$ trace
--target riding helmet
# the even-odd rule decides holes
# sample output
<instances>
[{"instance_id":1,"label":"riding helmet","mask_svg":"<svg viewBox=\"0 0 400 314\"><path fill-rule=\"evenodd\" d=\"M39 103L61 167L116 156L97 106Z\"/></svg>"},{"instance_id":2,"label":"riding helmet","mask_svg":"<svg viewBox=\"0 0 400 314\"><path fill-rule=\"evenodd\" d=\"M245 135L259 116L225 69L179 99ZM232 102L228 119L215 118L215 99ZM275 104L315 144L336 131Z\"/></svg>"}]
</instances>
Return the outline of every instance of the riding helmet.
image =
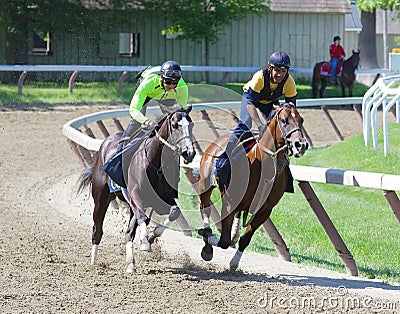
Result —
<instances>
[{"instance_id":1,"label":"riding helmet","mask_svg":"<svg viewBox=\"0 0 400 314\"><path fill-rule=\"evenodd\" d=\"M160 72L161 72L161 76L162 80L166 80L171 82L177 84L180 79L182 75L181 67L180 66L177 62L170 60L171 61L167 61L162 64Z\"/></svg>"},{"instance_id":2,"label":"riding helmet","mask_svg":"<svg viewBox=\"0 0 400 314\"><path fill-rule=\"evenodd\" d=\"M268 63L270 66L277 67L281 67L290 68L291 66L290 58L289 57L285 52L278 51L273 53L270 55Z\"/></svg>"},{"instance_id":3,"label":"riding helmet","mask_svg":"<svg viewBox=\"0 0 400 314\"><path fill-rule=\"evenodd\" d=\"M336 36L333 38L333 42L335 42L337 40L341 40L340 36Z\"/></svg>"}]
</instances>

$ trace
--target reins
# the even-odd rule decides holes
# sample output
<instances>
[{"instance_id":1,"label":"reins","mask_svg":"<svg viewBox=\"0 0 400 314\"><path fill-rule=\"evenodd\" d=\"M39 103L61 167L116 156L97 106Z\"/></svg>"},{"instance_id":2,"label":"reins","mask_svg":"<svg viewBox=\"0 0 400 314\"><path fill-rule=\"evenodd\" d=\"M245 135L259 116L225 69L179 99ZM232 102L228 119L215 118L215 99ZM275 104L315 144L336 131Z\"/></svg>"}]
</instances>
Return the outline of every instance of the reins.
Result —
<instances>
[{"instance_id":1,"label":"reins","mask_svg":"<svg viewBox=\"0 0 400 314\"><path fill-rule=\"evenodd\" d=\"M168 148L176 155L178 154L180 149L179 148L177 144L178 143L183 139L187 137L188 136L183 136L172 142L175 142L171 144L168 140L164 139L159 132L155 129L154 130L157 138L161 143L162 144ZM158 175L162 175L162 167L161 165L158 169L148 157L147 154L146 144L145 146L145 156L150 166L151 166L156 170ZM171 114L164 119L167 120L167 126L168 130L167 132L167 136L172 134L171 129L171 123L169 119L169 117L173 114Z\"/></svg>"}]
</instances>

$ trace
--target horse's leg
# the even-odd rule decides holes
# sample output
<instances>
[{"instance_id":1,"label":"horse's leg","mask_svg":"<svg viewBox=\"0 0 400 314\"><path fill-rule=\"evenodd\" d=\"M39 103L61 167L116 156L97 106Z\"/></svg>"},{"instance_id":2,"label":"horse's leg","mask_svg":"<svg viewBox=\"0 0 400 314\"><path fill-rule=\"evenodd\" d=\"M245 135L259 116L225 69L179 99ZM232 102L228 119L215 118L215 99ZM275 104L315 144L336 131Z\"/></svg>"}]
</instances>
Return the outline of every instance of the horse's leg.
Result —
<instances>
[{"instance_id":1,"label":"horse's leg","mask_svg":"<svg viewBox=\"0 0 400 314\"><path fill-rule=\"evenodd\" d=\"M342 95L342 97L346 97L345 87L346 88L344 81L343 83L341 78L339 78L341 87Z\"/></svg>"},{"instance_id":2,"label":"horse's leg","mask_svg":"<svg viewBox=\"0 0 400 314\"><path fill-rule=\"evenodd\" d=\"M107 185L106 184L100 192L95 192L95 188L92 189L92 192L95 204L93 214L93 219L92 242L91 264L94 265L98 254L98 248L102 238L103 234L103 224L106 212L110 202L111 202L110 193Z\"/></svg>"},{"instance_id":3,"label":"horse's leg","mask_svg":"<svg viewBox=\"0 0 400 314\"><path fill-rule=\"evenodd\" d=\"M142 198L140 197L140 193L139 189L135 186L130 192L127 196L124 192L125 197L130 205L131 208L134 212L140 232L140 239L141 243L140 248L141 251L151 251L151 245L148 240L148 235L147 224L149 223L149 219L144 211Z\"/></svg>"},{"instance_id":4,"label":"horse's leg","mask_svg":"<svg viewBox=\"0 0 400 314\"><path fill-rule=\"evenodd\" d=\"M148 240L151 245L158 236L159 238L168 226L180 216L181 212L180 208L175 204L170 207L169 217L165 219L163 223L157 226L153 231L152 235L149 236Z\"/></svg>"},{"instance_id":5,"label":"horse's leg","mask_svg":"<svg viewBox=\"0 0 400 314\"><path fill-rule=\"evenodd\" d=\"M211 195L213 189L211 188L204 192L199 195L200 201L200 211L203 221L204 229L199 230L199 234L203 236L203 240L205 244L202 250L201 255L204 260L209 261L213 258L213 249L210 243L208 243L208 239L212 234L212 230L210 226L211 206L213 206L210 199Z\"/></svg>"},{"instance_id":6,"label":"horse's leg","mask_svg":"<svg viewBox=\"0 0 400 314\"><path fill-rule=\"evenodd\" d=\"M352 97L353 96L352 92L354 84L355 83L351 83L348 85L349 93L349 97Z\"/></svg>"},{"instance_id":7,"label":"horse's leg","mask_svg":"<svg viewBox=\"0 0 400 314\"><path fill-rule=\"evenodd\" d=\"M271 214L272 208L266 207L268 208L261 209L256 213L254 217L246 228L242 236L240 237L238 249L233 257L230 262L230 270L232 271L236 270L239 265L240 260L246 247L250 244L251 239L255 232L261 224L267 220Z\"/></svg>"},{"instance_id":8,"label":"horse's leg","mask_svg":"<svg viewBox=\"0 0 400 314\"><path fill-rule=\"evenodd\" d=\"M322 79L321 77L321 83L320 94L320 98L323 98L324 97L324 93L328 83L328 77L325 78L324 76Z\"/></svg>"},{"instance_id":9,"label":"horse's leg","mask_svg":"<svg viewBox=\"0 0 400 314\"><path fill-rule=\"evenodd\" d=\"M131 208L130 213L130 217L128 227L125 234L126 252L126 259L127 267L126 272L131 273L135 271L135 263L133 251L133 243L137 228L138 225L136 217L134 213Z\"/></svg>"},{"instance_id":10,"label":"horse's leg","mask_svg":"<svg viewBox=\"0 0 400 314\"><path fill-rule=\"evenodd\" d=\"M231 246L234 247L239 239L240 235L240 211L239 211L235 214L232 226L231 241Z\"/></svg>"}]
</instances>

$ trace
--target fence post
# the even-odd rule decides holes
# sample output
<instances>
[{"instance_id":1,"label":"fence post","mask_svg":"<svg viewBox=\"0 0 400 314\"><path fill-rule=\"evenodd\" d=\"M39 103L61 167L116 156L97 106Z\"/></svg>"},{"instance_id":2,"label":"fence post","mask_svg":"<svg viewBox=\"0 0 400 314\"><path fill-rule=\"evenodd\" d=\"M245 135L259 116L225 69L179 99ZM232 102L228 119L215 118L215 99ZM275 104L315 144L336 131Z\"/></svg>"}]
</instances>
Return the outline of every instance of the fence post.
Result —
<instances>
[{"instance_id":1,"label":"fence post","mask_svg":"<svg viewBox=\"0 0 400 314\"><path fill-rule=\"evenodd\" d=\"M21 95L22 95L22 87L24 80L26 77L28 72L27 71L23 71L20 76L18 82L18 94Z\"/></svg>"},{"instance_id":2,"label":"fence post","mask_svg":"<svg viewBox=\"0 0 400 314\"><path fill-rule=\"evenodd\" d=\"M69 90L70 94L73 94L74 83L77 76L78 76L79 72L80 71L74 71L69 80Z\"/></svg>"},{"instance_id":3,"label":"fence post","mask_svg":"<svg viewBox=\"0 0 400 314\"><path fill-rule=\"evenodd\" d=\"M339 256L342 260L346 268L347 274L353 276L358 276L358 270L356 264L352 255L345 244L323 207L312 188L309 182L303 181L298 181L298 184L302 192L309 203L314 212L325 231L328 237L331 241L334 247L339 254Z\"/></svg>"}]
</instances>

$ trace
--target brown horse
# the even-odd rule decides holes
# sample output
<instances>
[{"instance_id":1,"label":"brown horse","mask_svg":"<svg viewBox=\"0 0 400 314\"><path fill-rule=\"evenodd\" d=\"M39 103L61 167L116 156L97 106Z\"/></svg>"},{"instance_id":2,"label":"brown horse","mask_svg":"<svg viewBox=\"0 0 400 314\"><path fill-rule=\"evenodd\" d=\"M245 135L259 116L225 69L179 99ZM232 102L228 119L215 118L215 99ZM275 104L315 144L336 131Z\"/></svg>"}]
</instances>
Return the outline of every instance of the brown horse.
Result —
<instances>
[{"instance_id":1,"label":"brown horse","mask_svg":"<svg viewBox=\"0 0 400 314\"><path fill-rule=\"evenodd\" d=\"M358 68L360 60L360 51L356 51L352 50L352 56L343 62L341 74L338 78L341 86L342 92L342 97L346 97L346 93L345 88L347 87L349 91L349 97L352 97L352 92L356 76L355 75L355 70ZM318 89L319 84L321 83L321 87L319 90L319 97L322 98L324 97L324 93L329 80L329 75L321 75L321 68L326 61L324 61L316 64L313 69L312 88L312 97L315 98L317 97Z\"/></svg>"},{"instance_id":2,"label":"brown horse","mask_svg":"<svg viewBox=\"0 0 400 314\"><path fill-rule=\"evenodd\" d=\"M301 157L309 147L303 133L303 119L293 105L286 104L282 106L274 106L270 122L258 139L254 139L254 144L247 154L242 154L242 160L238 160L231 171L231 179L228 189L220 188L222 200L221 221L218 225L222 227L220 239L213 235L209 220L211 213L215 208L210 199L211 194L216 185L211 183L212 168L216 157L220 154L229 136L220 137L207 148L202 157L200 164L200 175L199 186L200 210L204 223L204 229L199 229L199 234L203 236L205 244L201 254L204 260L211 260L213 255L213 245L225 249L234 244L239 236L231 235L231 231L236 229L239 224L240 214L243 213L243 223L246 222L248 212L252 215L246 226L244 233L240 238L238 250L230 263L231 270L235 270L238 266L242 253L249 244L254 233L258 227L268 219L273 208L279 201L284 193L291 175L288 166L287 152L296 157Z\"/></svg>"},{"instance_id":3,"label":"brown horse","mask_svg":"<svg viewBox=\"0 0 400 314\"><path fill-rule=\"evenodd\" d=\"M191 107L186 110L177 110L164 116L154 129L141 143L136 149L124 173L128 187L119 192L110 192L110 183L108 175L104 172L103 167L106 162L115 153L123 132L118 132L106 138L99 149L98 156L94 164L83 171L81 177L78 191L91 184L91 190L94 201L92 243L92 252L91 263L95 263L98 249L103 233L103 223L107 209L111 201L117 197L122 200L128 202L130 206L130 218L125 238L126 242L126 260L128 265L127 272L134 272L133 243L137 227L140 229L141 250L151 250L150 244L164 231L168 224L177 219L180 214L180 210L175 200L178 196L179 168L180 170L179 160L181 155L186 163L190 163L195 155L192 139L192 121L189 115ZM155 228L152 235L147 234L147 226L149 219L144 212L146 207L151 207L160 215L170 214L165 222Z\"/></svg>"}]
</instances>

